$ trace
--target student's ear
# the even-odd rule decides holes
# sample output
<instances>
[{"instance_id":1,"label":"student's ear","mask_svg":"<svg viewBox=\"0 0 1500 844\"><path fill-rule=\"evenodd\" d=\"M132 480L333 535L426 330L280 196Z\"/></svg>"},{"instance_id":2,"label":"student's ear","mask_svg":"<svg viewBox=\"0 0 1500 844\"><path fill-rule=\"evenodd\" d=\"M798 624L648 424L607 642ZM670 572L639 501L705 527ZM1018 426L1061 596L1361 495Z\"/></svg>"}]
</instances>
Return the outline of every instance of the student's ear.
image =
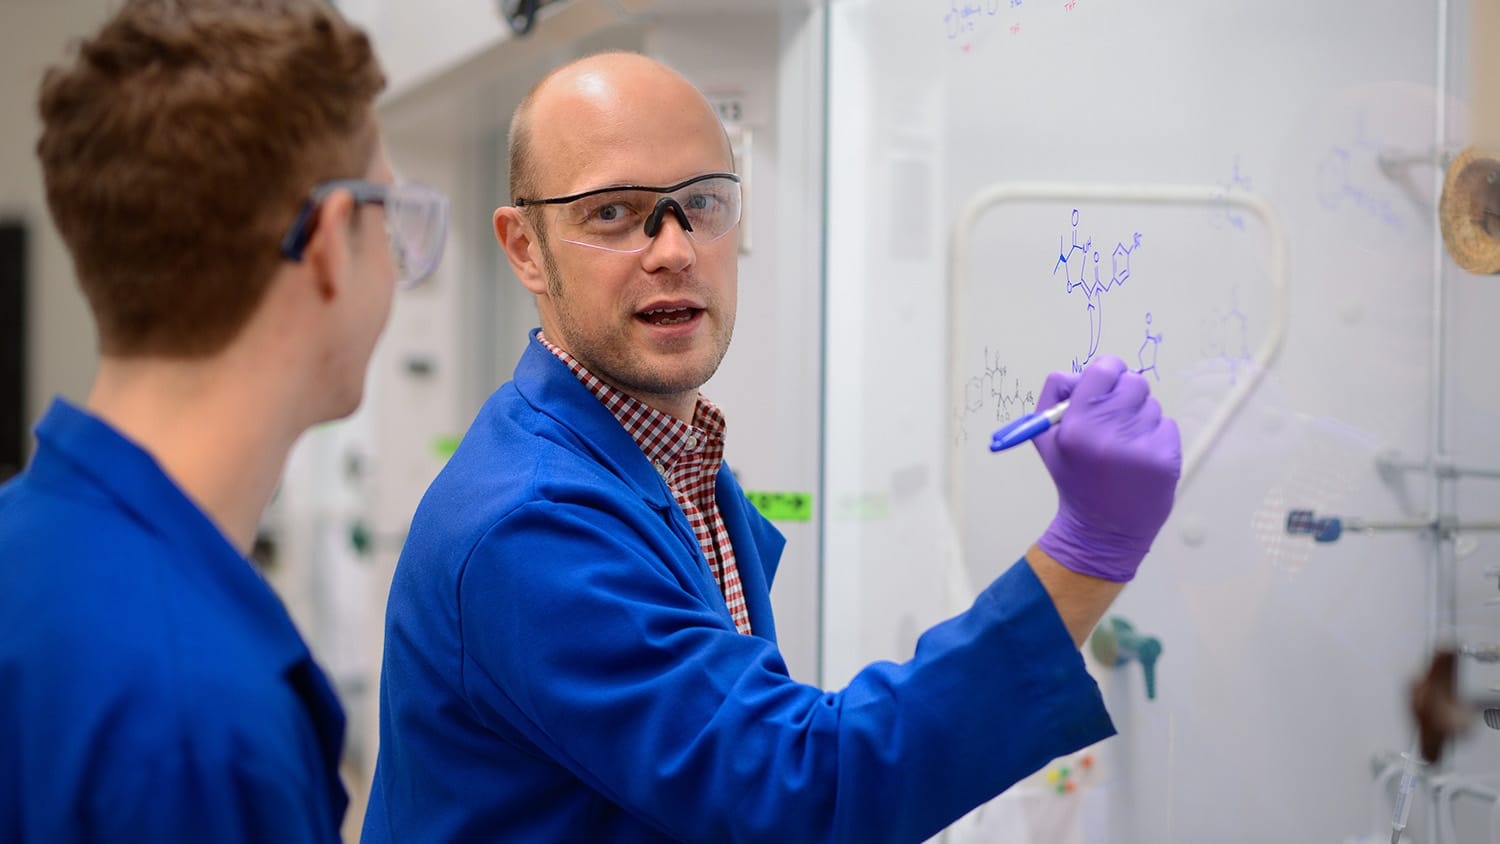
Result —
<instances>
[{"instance_id":1,"label":"student's ear","mask_svg":"<svg viewBox=\"0 0 1500 844\"><path fill-rule=\"evenodd\" d=\"M315 214L315 223L303 255L303 262L311 271L318 295L326 300L331 300L341 291L349 264L352 258L351 227L352 217L356 209L355 203L349 191L340 189L334 191L321 202Z\"/></svg>"},{"instance_id":2,"label":"student's ear","mask_svg":"<svg viewBox=\"0 0 1500 844\"><path fill-rule=\"evenodd\" d=\"M544 295L547 291L547 286L540 243L537 239L535 228L520 209L510 206L497 208L493 216L493 226L496 239L504 251L516 276L527 290L536 295Z\"/></svg>"}]
</instances>

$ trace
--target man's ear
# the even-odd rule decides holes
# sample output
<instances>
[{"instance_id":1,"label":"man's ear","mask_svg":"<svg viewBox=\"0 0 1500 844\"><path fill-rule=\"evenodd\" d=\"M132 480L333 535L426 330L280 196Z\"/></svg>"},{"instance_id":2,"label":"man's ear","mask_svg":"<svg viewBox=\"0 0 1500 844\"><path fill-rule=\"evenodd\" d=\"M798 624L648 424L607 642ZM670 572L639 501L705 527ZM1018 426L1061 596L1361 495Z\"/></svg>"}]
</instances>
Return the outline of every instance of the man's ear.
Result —
<instances>
[{"instance_id":1,"label":"man's ear","mask_svg":"<svg viewBox=\"0 0 1500 844\"><path fill-rule=\"evenodd\" d=\"M544 295L547 291L547 286L540 246L533 226L520 209L510 206L497 208L493 216L493 226L496 239L504 251L516 276L527 290L536 295Z\"/></svg>"},{"instance_id":2,"label":"man's ear","mask_svg":"<svg viewBox=\"0 0 1500 844\"><path fill-rule=\"evenodd\" d=\"M335 190L320 203L312 233L303 254L303 264L309 268L319 296L326 300L332 300L341 290L352 255L351 232L351 218L355 211L355 204L349 190Z\"/></svg>"}]
</instances>

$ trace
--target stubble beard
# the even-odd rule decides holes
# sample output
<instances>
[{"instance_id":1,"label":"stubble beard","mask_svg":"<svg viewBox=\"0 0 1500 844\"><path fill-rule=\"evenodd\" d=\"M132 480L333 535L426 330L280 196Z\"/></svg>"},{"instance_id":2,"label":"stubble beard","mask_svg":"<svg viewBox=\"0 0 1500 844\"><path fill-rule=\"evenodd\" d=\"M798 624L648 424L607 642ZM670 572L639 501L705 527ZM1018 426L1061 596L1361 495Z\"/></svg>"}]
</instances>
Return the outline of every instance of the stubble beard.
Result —
<instances>
[{"instance_id":1,"label":"stubble beard","mask_svg":"<svg viewBox=\"0 0 1500 844\"><path fill-rule=\"evenodd\" d=\"M542 240L541 247L546 285L558 326L565 337L553 339L554 343L564 339L566 350L589 372L610 384L635 396L674 396L696 391L714 375L727 352L733 333L734 315L715 307L711 300L707 312L721 317L711 333L712 350L708 358L686 370L679 366L662 365L649 360L639 353L632 340L630 324L619 324L597 331L583 330L572 313L559 268L548 245Z\"/></svg>"}]
</instances>

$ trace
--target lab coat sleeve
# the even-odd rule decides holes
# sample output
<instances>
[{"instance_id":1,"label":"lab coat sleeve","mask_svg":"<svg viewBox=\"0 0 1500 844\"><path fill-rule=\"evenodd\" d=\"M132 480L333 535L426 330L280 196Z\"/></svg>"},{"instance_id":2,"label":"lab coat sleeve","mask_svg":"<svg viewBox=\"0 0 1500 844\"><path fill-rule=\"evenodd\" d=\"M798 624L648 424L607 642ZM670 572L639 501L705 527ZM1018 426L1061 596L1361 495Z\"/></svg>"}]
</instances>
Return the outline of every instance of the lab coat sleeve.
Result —
<instances>
[{"instance_id":1,"label":"lab coat sleeve","mask_svg":"<svg viewBox=\"0 0 1500 844\"><path fill-rule=\"evenodd\" d=\"M519 729L544 753L606 797L679 841L692 842L824 842L921 841L1056 757L1107 737L1113 731L1096 686L1043 588L1022 560L979 595L972 608L924 633L910 662L869 665L841 691L828 692L792 681L773 642L736 633L717 609L695 598L652 526L632 523L632 515L593 507L536 500L504 516L474 548L458 581L464 691L481 716Z\"/></svg>"}]
</instances>

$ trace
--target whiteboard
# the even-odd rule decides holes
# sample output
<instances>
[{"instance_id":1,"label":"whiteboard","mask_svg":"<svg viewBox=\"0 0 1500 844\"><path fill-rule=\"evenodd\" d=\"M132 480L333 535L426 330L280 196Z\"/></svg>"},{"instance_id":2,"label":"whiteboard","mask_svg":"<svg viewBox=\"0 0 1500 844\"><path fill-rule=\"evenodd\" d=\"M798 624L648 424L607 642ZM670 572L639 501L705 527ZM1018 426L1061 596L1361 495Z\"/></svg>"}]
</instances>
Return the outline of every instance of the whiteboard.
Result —
<instances>
[{"instance_id":1,"label":"whiteboard","mask_svg":"<svg viewBox=\"0 0 1500 844\"><path fill-rule=\"evenodd\" d=\"M1282 530L1288 509L1395 518L1422 508L1425 489L1383 481L1375 457L1392 449L1421 458L1429 437L1435 273L1448 271L1432 219L1441 161L1466 121L1448 74L1457 16L1436 0L1193 2L1185 0L835 0L830 5L825 511L825 680L837 687L869 660L909 658L920 630L960 610L1043 531L1056 505L1051 483L1031 448L990 455L990 432L1033 407L1048 371L1073 371L1102 354L1116 355L1144 374L1191 446L1219 410L1243 398L1200 461L1142 572L1111 611L1163 641L1156 699L1146 700L1140 671L1093 666L1122 735L1100 746L1097 778L1043 811L1063 818L1045 829L1032 802L1053 784L1038 778L949 833L950 840L1134 842L1337 841L1373 830L1370 757L1410 741L1402 694L1424 651L1428 546L1409 534L1315 546ZM1018 195L964 218L965 207L992 190ZM1194 202L1147 202L1129 197L1180 187ZM1276 294L1278 253L1285 255L1285 313ZM1270 345L1277 351L1269 367L1254 360Z\"/></svg>"}]
</instances>

